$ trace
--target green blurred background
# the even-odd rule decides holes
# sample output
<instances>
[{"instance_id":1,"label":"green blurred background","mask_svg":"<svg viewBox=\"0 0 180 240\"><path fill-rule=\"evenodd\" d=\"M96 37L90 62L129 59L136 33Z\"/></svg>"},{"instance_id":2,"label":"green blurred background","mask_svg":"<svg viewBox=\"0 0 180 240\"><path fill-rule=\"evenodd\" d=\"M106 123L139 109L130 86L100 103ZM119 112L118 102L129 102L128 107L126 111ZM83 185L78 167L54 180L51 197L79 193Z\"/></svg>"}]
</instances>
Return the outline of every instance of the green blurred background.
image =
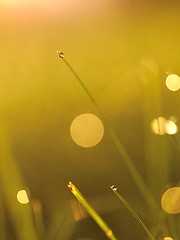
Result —
<instances>
[{"instance_id":1,"label":"green blurred background","mask_svg":"<svg viewBox=\"0 0 180 240\"><path fill-rule=\"evenodd\" d=\"M79 75L96 100L119 137L141 175L150 188L160 208L161 196L168 187L178 185L180 180L180 153L178 149L180 136L154 135L151 130L150 123L154 118L162 116L168 119L172 116L176 117L178 127L180 116L180 92L170 92L165 85L166 72L180 73L180 1L110 0L58 0L35 0L0 0L0 136L0 210L1 240L37 240L33 225L32 208L18 203L15 196L19 189L27 187L32 199L37 199L41 205L39 212L39 231L42 239L87 240L108 239L76 201L66 185L71 180L111 227L118 239L146 239L145 233L108 187L113 183L137 212L158 239L164 236L172 236L178 240L180 235L180 214L170 216L163 212L163 222L157 222L157 213L147 207L121 157L105 129L104 137L99 144L91 148L82 148L72 141L69 129L74 118L83 113L91 113L98 115L92 103L67 67L58 56L57 50L63 51L66 58Z\"/></svg>"}]
</instances>

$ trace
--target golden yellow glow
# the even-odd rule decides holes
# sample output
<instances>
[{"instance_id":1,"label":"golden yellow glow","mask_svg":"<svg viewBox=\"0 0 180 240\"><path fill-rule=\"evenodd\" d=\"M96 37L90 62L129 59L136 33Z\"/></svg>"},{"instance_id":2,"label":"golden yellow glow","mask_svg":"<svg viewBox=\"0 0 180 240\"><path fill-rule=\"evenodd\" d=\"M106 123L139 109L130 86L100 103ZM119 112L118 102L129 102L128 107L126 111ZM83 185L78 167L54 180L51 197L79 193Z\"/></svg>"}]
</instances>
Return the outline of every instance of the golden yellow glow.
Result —
<instances>
[{"instance_id":1,"label":"golden yellow glow","mask_svg":"<svg viewBox=\"0 0 180 240\"><path fill-rule=\"evenodd\" d=\"M168 89L172 91L176 91L180 89L180 77L178 75L174 74L171 74L167 76L166 81L166 85Z\"/></svg>"},{"instance_id":2,"label":"golden yellow glow","mask_svg":"<svg viewBox=\"0 0 180 240\"><path fill-rule=\"evenodd\" d=\"M157 117L159 118L154 119L151 124L151 128L154 134L161 135L167 134L172 135L177 133L178 129L178 128L174 121L170 120L168 120L162 117Z\"/></svg>"},{"instance_id":3,"label":"golden yellow glow","mask_svg":"<svg viewBox=\"0 0 180 240\"><path fill-rule=\"evenodd\" d=\"M74 119L71 125L70 129L70 133L72 138L75 143L83 147L90 147L94 146L100 142L104 134L104 128L102 123L100 119L96 116L92 114L87 113L85 114L80 115Z\"/></svg>"},{"instance_id":4,"label":"golden yellow glow","mask_svg":"<svg viewBox=\"0 0 180 240\"><path fill-rule=\"evenodd\" d=\"M173 238L169 237L165 237L161 240L173 240Z\"/></svg>"},{"instance_id":5,"label":"golden yellow glow","mask_svg":"<svg viewBox=\"0 0 180 240\"><path fill-rule=\"evenodd\" d=\"M166 123L166 133L172 135L177 133L178 129L176 124L174 124L176 123L170 120L167 120Z\"/></svg>"},{"instance_id":6,"label":"golden yellow glow","mask_svg":"<svg viewBox=\"0 0 180 240\"><path fill-rule=\"evenodd\" d=\"M20 190L17 194L17 198L18 202L22 204L26 204L30 202L29 201L28 195L26 190Z\"/></svg>"},{"instance_id":7,"label":"golden yellow glow","mask_svg":"<svg viewBox=\"0 0 180 240\"><path fill-rule=\"evenodd\" d=\"M166 119L162 117L157 117L159 118L154 119L151 124L151 128L153 132L154 133L160 135L164 135L166 132Z\"/></svg>"},{"instance_id":8,"label":"golden yellow glow","mask_svg":"<svg viewBox=\"0 0 180 240\"><path fill-rule=\"evenodd\" d=\"M180 187L171 187L173 188L169 188L163 195L161 199L161 205L164 211L168 212L166 213L175 214L180 213Z\"/></svg>"}]
</instances>

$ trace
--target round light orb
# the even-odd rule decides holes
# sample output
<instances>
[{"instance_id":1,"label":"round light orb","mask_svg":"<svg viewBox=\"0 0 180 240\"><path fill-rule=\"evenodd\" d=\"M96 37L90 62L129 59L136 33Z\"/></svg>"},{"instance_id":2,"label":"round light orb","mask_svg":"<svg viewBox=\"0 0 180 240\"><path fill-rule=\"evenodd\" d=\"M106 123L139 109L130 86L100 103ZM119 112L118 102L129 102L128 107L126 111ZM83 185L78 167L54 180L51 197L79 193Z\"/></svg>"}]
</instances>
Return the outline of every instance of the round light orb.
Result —
<instances>
[{"instance_id":1,"label":"round light orb","mask_svg":"<svg viewBox=\"0 0 180 240\"><path fill-rule=\"evenodd\" d=\"M172 91L176 91L180 89L180 77L178 75L174 74L171 74L167 76L166 81L166 85L168 89Z\"/></svg>"},{"instance_id":2,"label":"round light orb","mask_svg":"<svg viewBox=\"0 0 180 240\"><path fill-rule=\"evenodd\" d=\"M100 142L103 137L104 133L104 127L101 121L98 117L94 115L89 113L85 113L80 115L73 120L70 129L70 133L73 140L76 144L82 147L86 147L87 148L92 147L96 145Z\"/></svg>"},{"instance_id":3,"label":"round light orb","mask_svg":"<svg viewBox=\"0 0 180 240\"><path fill-rule=\"evenodd\" d=\"M162 209L168 213L173 214L175 214L180 213L180 187L171 187L173 188L169 188L163 195L161 199L161 203Z\"/></svg>"},{"instance_id":4,"label":"round light orb","mask_svg":"<svg viewBox=\"0 0 180 240\"><path fill-rule=\"evenodd\" d=\"M177 125L175 124L176 123L170 120L167 120L166 123L166 133L170 135L176 134L178 130Z\"/></svg>"},{"instance_id":5,"label":"round light orb","mask_svg":"<svg viewBox=\"0 0 180 240\"><path fill-rule=\"evenodd\" d=\"M18 202L22 204L26 204L30 202L29 201L28 195L26 190L20 190L17 194L17 198Z\"/></svg>"},{"instance_id":6,"label":"round light orb","mask_svg":"<svg viewBox=\"0 0 180 240\"><path fill-rule=\"evenodd\" d=\"M169 237L165 237L161 240L173 240L173 238Z\"/></svg>"},{"instance_id":7,"label":"round light orb","mask_svg":"<svg viewBox=\"0 0 180 240\"><path fill-rule=\"evenodd\" d=\"M156 118L153 120L151 124L151 128L153 133L159 135L164 135L166 132L166 119L162 117L157 117L159 118Z\"/></svg>"}]
</instances>

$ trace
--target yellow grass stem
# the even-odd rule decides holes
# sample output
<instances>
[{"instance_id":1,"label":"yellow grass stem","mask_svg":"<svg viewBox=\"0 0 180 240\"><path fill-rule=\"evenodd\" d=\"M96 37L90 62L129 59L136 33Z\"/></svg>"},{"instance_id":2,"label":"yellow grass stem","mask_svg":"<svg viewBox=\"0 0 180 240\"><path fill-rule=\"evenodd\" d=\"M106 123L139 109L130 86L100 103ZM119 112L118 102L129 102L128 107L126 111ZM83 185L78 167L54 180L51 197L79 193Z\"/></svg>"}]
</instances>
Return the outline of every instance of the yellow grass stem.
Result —
<instances>
[{"instance_id":1,"label":"yellow grass stem","mask_svg":"<svg viewBox=\"0 0 180 240\"><path fill-rule=\"evenodd\" d=\"M68 186L71 191L77 199L83 206L87 211L100 227L105 233L109 239L113 240L117 240L112 231L104 221L93 208L84 197L80 192L75 186L75 185L70 182Z\"/></svg>"}]
</instances>

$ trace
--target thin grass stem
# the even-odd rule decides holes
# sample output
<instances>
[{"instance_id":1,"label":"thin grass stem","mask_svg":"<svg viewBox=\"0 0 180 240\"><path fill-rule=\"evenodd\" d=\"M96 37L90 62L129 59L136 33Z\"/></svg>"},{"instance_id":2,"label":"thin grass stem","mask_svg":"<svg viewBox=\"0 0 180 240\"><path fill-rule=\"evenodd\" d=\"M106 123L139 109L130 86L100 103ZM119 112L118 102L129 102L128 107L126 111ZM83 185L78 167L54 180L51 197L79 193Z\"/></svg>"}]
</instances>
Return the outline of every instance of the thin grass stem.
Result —
<instances>
[{"instance_id":1,"label":"thin grass stem","mask_svg":"<svg viewBox=\"0 0 180 240\"><path fill-rule=\"evenodd\" d=\"M146 232L149 237L151 240L155 240L155 239L150 232L146 226L137 214L133 209L123 197L117 192L117 188L114 187L114 185L110 187L116 195L122 202L127 208L130 212L135 218Z\"/></svg>"},{"instance_id":2,"label":"thin grass stem","mask_svg":"<svg viewBox=\"0 0 180 240\"><path fill-rule=\"evenodd\" d=\"M96 222L99 226L105 233L108 238L112 240L117 240L117 239L114 235L112 231L109 227L104 221L93 208L84 197L80 192L75 186L75 185L70 182L68 186L71 191L77 199L83 206L91 216Z\"/></svg>"},{"instance_id":3,"label":"thin grass stem","mask_svg":"<svg viewBox=\"0 0 180 240\"><path fill-rule=\"evenodd\" d=\"M99 114L99 116L103 122L108 132L117 148L120 154L132 176L132 177L136 184L138 188L144 199L149 206L153 206L154 208L158 209L156 202L149 189L146 185L136 168L127 152L120 141L120 140L108 121L102 112L100 108L96 102L87 88L74 70L64 57L64 55L61 51L59 54L60 59L61 57L62 59L66 65L70 70L82 87L90 99Z\"/></svg>"}]
</instances>

